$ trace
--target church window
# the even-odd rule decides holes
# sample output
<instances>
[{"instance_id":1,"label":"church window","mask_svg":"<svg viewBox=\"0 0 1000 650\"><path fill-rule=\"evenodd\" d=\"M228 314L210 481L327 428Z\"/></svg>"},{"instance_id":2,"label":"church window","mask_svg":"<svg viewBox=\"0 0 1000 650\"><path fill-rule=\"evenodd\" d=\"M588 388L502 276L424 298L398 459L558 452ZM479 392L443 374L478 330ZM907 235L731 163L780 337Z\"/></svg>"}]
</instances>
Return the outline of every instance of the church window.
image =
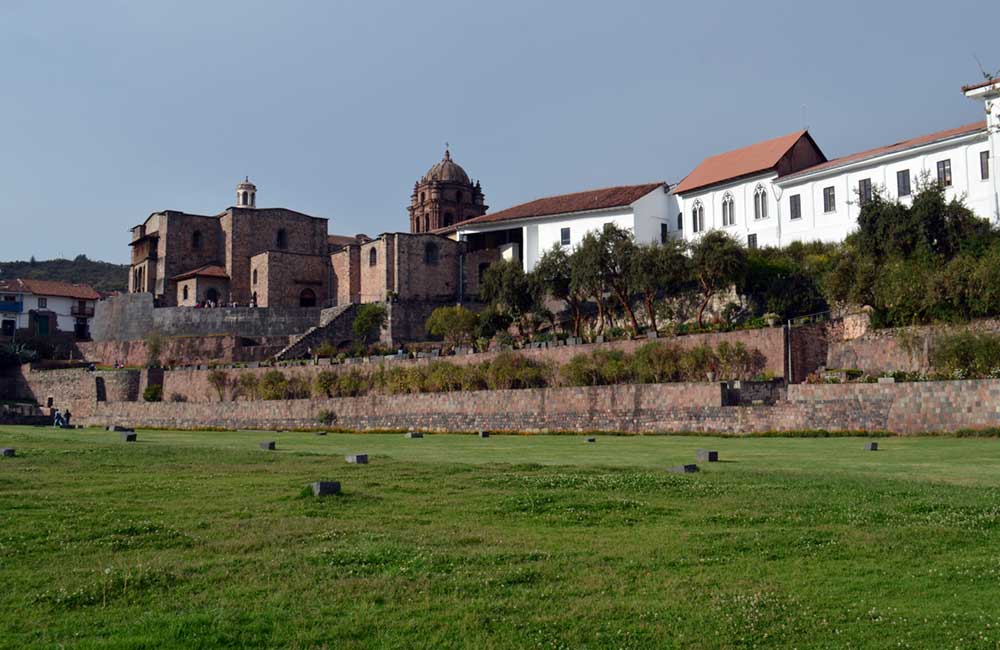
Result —
<instances>
[{"instance_id":1,"label":"church window","mask_svg":"<svg viewBox=\"0 0 1000 650\"><path fill-rule=\"evenodd\" d=\"M439 258L439 249L437 245L433 243L427 243L425 246L425 263L429 265L434 265L438 264Z\"/></svg>"},{"instance_id":2,"label":"church window","mask_svg":"<svg viewBox=\"0 0 1000 650\"><path fill-rule=\"evenodd\" d=\"M727 192L722 199L722 226L730 226L735 224L735 203L731 194Z\"/></svg>"},{"instance_id":3,"label":"church window","mask_svg":"<svg viewBox=\"0 0 1000 650\"><path fill-rule=\"evenodd\" d=\"M683 228L683 215L682 213L678 213L677 218L677 230L682 232Z\"/></svg>"},{"instance_id":4,"label":"church window","mask_svg":"<svg viewBox=\"0 0 1000 650\"><path fill-rule=\"evenodd\" d=\"M283 249L287 248L288 244L288 240L287 233L285 229L279 229L277 233L276 240L276 244L278 249Z\"/></svg>"},{"instance_id":5,"label":"church window","mask_svg":"<svg viewBox=\"0 0 1000 650\"><path fill-rule=\"evenodd\" d=\"M258 270L254 269L252 273L252 283L253 285L257 285L258 281Z\"/></svg>"},{"instance_id":6,"label":"church window","mask_svg":"<svg viewBox=\"0 0 1000 650\"><path fill-rule=\"evenodd\" d=\"M422 205L425 201L425 192L421 192L420 195L420 202Z\"/></svg>"},{"instance_id":7,"label":"church window","mask_svg":"<svg viewBox=\"0 0 1000 650\"><path fill-rule=\"evenodd\" d=\"M768 215L767 212L767 195L766 190L762 185L758 184L754 193L754 216L756 220L766 219Z\"/></svg>"},{"instance_id":8,"label":"church window","mask_svg":"<svg viewBox=\"0 0 1000 650\"><path fill-rule=\"evenodd\" d=\"M757 235L755 234L749 234L747 240L747 247L752 250L758 248Z\"/></svg>"},{"instance_id":9,"label":"church window","mask_svg":"<svg viewBox=\"0 0 1000 650\"><path fill-rule=\"evenodd\" d=\"M186 285L184 285L182 291L182 299L187 302L189 295L189 287Z\"/></svg>"},{"instance_id":10,"label":"church window","mask_svg":"<svg viewBox=\"0 0 1000 650\"><path fill-rule=\"evenodd\" d=\"M660 243L665 244L669 237L669 231L667 223L661 223L660 228Z\"/></svg>"},{"instance_id":11,"label":"church window","mask_svg":"<svg viewBox=\"0 0 1000 650\"><path fill-rule=\"evenodd\" d=\"M309 288L305 288L300 294L299 301L300 299L300 307L315 307L317 300L315 292Z\"/></svg>"},{"instance_id":12,"label":"church window","mask_svg":"<svg viewBox=\"0 0 1000 650\"><path fill-rule=\"evenodd\" d=\"M456 202L457 202L461 203L463 199L463 193L460 191L456 191Z\"/></svg>"},{"instance_id":13,"label":"church window","mask_svg":"<svg viewBox=\"0 0 1000 650\"><path fill-rule=\"evenodd\" d=\"M696 201L692 208L692 231L697 233L704 230L704 208L701 201Z\"/></svg>"},{"instance_id":14,"label":"church window","mask_svg":"<svg viewBox=\"0 0 1000 650\"><path fill-rule=\"evenodd\" d=\"M192 248L196 250L201 249L202 245L202 235L200 231L196 229L192 236Z\"/></svg>"},{"instance_id":15,"label":"church window","mask_svg":"<svg viewBox=\"0 0 1000 650\"><path fill-rule=\"evenodd\" d=\"M424 216L424 224L423 231L426 231L425 232L430 230L430 218L429 214L428 214Z\"/></svg>"},{"instance_id":16,"label":"church window","mask_svg":"<svg viewBox=\"0 0 1000 650\"><path fill-rule=\"evenodd\" d=\"M377 266L378 256L376 248L371 248L369 252L369 266Z\"/></svg>"}]
</instances>

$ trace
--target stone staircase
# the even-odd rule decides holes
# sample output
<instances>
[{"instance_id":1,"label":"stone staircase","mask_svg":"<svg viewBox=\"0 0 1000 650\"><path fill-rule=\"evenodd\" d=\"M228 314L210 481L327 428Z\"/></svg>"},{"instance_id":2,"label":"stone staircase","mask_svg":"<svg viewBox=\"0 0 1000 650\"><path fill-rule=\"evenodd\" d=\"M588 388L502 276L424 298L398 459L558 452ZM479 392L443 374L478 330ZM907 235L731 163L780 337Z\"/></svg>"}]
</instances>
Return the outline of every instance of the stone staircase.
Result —
<instances>
[{"instance_id":1,"label":"stone staircase","mask_svg":"<svg viewBox=\"0 0 1000 650\"><path fill-rule=\"evenodd\" d=\"M353 303L325 309L321 312L320 324L310 328L303 333L292 338L287 346L273 356L272 360L279 361L303 358L308 356L310 348L314 350L324 342L329 342L335 346L352 338L353 334L352 328L356 307Z\"/></svg>"}]
</instances>

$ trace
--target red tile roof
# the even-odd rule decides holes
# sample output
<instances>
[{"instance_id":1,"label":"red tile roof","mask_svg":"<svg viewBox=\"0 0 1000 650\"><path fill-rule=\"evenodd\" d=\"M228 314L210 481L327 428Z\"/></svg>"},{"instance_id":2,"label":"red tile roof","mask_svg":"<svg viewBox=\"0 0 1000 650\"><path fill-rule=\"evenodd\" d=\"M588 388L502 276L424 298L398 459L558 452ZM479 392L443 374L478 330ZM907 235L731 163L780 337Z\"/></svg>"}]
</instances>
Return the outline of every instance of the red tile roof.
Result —
<instances>
[{"instance_id":1,"label":"red tile roof","mask_svg":"<svg viewBox=\"0 0 1000 650\"><path fill-rule=\"evenodd\" d=\"M1000 78L994 78L996 79L987 80L979 83L962 86L962 91L965 92L982 88L996 84L996 85L1000 86Z\"/></svg>"},{"instance_id":2,"label":"red tile roof","mask_svg":"<svg viewBox=\"0 0 1000 650\"><path fill-rule=\"evenodd\" d=\"M210 277L228 279L229 277L224 267L217 265L206 265L176 276L172 280L181 280L196 277Z\"/></svg>"},{"instance_id":3,"label":"red tile roof","mask_svg":"<svg viewBox=\"0 0 1000 650\"><path fill-rule=\"evenodd\" d=\"M79 300L90 300L95 301L101 299L100 294L90 286L85 284L75 284L64 282L28 278L30 279L0 280L0 291L24 293L30 293L41 296L64 297Z\"/></svg>"},{"instance_id":4,"label":"red tile roof","mask_svg":"<svg viewBox=\"0 0 1000 650\"><path fill-rule=\"evenodd\" d=\"M452 226L434 231L436 233L448 232L471 225L483 224L570 213L581 212L627 206L658 188L666 186L664 181L639 185L619 186L542 198L499 211L464 221Z\"/></svg>"},{"instance_id":5,"label":"red tile roof","mask_svg":"<svg viewBox=\"0 0 1000 650\"><path fill-rule=\"evenodd\" d=\"M985 120L954 128L902 141L872 149L844 156L800 170L782 177L782 179L791 178L831 168L838 167L842 165L908 149L918 146L968 134L981 130L985 130L986 124Z\"/></svg>"},{"instance_id":6,"label":"red tile roof","mask_svg":"<svg viewBox=\"0 0 1000 650\"><path fill-rule=\"evenodd\" d=\"M674 189L674 193L683 193L732 179L768 171L776 167L783 156L803 137L809 137L807 131L803 130L706 158L686 177Z\"/></svg>"}]
</instances>

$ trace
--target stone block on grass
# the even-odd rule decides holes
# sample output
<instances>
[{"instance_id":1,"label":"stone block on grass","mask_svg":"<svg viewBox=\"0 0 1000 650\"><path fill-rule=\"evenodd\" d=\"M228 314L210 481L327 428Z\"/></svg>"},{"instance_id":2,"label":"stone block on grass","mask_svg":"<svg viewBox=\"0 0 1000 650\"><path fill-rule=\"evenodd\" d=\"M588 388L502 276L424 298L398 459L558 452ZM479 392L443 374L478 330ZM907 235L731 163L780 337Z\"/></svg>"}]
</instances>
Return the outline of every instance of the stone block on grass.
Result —
<instances>
[{"instance_id":1,"label":"stone block on grass","mask_svg":"<svg viewBox=\"0 0 1000 650\"><path fill-rule=\"evenodd\" d=\"M699 467L695 464L686 464L668 468L667 471L671 473L695 473L699 471Z\"/></svg>"},{"instance_id":2,"label":"stone block on grass","mask_svg":"<svg viewBox=\"0 0 1000 650\"><path fill-rule=\"evenodd\" d=\"M698 461L703 462L718 462L718 452L713 450L698 449L696 453L696 457Z\"/></svg>"},{"instance_id":3,"label":"stone block on grass","mask_svg":"<svg viewBox=\"0 0 1000 650\"><path fill-rule=\"evenodd\" d=\"M276 441L264 441L260 443L260 448L264 450L276 450Z\"/></svg>"},{"instance_id":4,"label":"stone block on grass","mask_svg":"<svg viewBox=\"0 0 1000 650\"><path fill-rule=\"evenodd\" d=\"M121 432L121 440L124 442L137 442L137 434L133 432Z\"/></svg>"},{"instance_id":5,"label":"stone block on grass","mask_svg":"<svg viewBox=\"0 0 1000 650\"><path fill-rule=\"evenodd\" d=\"M423 438L423 434L422 432L414 431L410 431L405 434L405 438L412 439Z\"/></svg>"},{"instance_id":6,"label":"stone block on grass","mask_svg":"<svg viewBox=\"0 0 1000 650\"><path fill-rule=\"evenodd\" d=\"M489 438L490 436L490 432L488 431L479 431L478 433L478 437L483 438Z\"/></svg>"},{"instance_id":7,"label":"stone block on grass","mask_svg":"<svg viewBox=\"0 0 1000 650\"><path fill-rule=\"evenodd\" d=\"M865 450L868 451L877 451L878 449L878 443L876 442L868 442L865 446Z\"/></svg>"},{"instance_id":8,"label":"stone block on grass","mask_svg":"<svg viewBox=\"0 0 1000 650\"><path fill-rule=\"evenodd\" d=\"M586 444L587 443L596 443L596 438L594 437L589 437L585 439Z\"/></svg>"},{"instance_id":9,"label":"stone block on grass","mask_svg":"<svg viewBox=\"0 0 1000 650\"><path fill-rule=\"evenodd\" d=\"M134 428L127 427L118 425L107 426L107 430L111 432L134 432Z\"/></svg>"},{"instance_id":10,"label":"stone block on grass","mask_svg":"<svg viewBox=\"0 0 1000 650\"><path fill-rule=\"evenodd\" d=\"M3 448L0 453L3 457L13 457L17 454L14 448Z\"/></svg>"},{"instance_id":11,"label":"stone block on grass","mask_svg":"<svg viewBox=\"0 0 1000 650\"><path fill-rule=\"evenodd\" d=\"M368 454L356 454L354 455L349 455L345 457L347 463L352 464L368 464Z\"/></svg>"},{"instance_id":12,"label":"stone block on grass","mask_svg":"<svg viewBox=\"0 0 1000 650\"><path fill-rule=\"evenodd\" d=\"M313 495L317 497L333 495L340 493L341 489L341 485L340 482L332 481L319 481L311 484Z\"/></svg>"}]
</instances>

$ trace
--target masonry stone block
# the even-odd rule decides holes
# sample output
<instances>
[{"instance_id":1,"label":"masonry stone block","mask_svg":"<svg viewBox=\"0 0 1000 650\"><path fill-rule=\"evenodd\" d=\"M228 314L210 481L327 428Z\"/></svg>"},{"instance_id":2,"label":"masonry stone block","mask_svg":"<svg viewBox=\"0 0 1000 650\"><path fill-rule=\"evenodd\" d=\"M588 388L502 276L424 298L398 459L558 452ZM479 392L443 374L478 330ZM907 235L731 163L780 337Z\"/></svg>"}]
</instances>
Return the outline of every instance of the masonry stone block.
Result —
<instances>
[{"instance_id":1,"label":"masonry stone block","mask_svg":"<svg viewBox=\"0 0 1000 650\"><path fill-rule=\"evenodd\" d=\"M319 481L311 484L313 495L317 497L339 494L341 490L341 486L340 482L330 481Z\"/></svg>"},{"instance_id":2,"label":"masonry stone block","mask_svg":"<svg viewBox=\"0 0 1000 650\"><path fill-rule=\"evenodd\" d=\"M14 457L16 454L16 450L13 448L4 448L0 450L0 454L3 457Z\"/></svg>"},{"instance_id":3,"label":"masonry stone block","mask_svg":"<svg viewBox=\"0 0 1000 650\"><path fill-rule=\"evenodd\" d=\"M701 449L698 449L696 453L696 457L698 461L705 462L718 462L718 451Z\"/></svg>"},{"instance_id":4,"label":"masonry stone block","mask_svg":"<svg viewBox=\"0 0 1000 650\"><path fill-rule=\"evenodd\" d=\"M405 437L411 439L423 438L423 434L422 432L414 431L410 431L405 434Z\"/></svg>"},{"instance_id":5,"label":"masonry stone block","mask_svg":"<svg viewBox=\"0 0 1000 650\"><path fill-rule=\"evenodd\" d=\"M264 441L260 443L260 448L264 450L276 450L276 441Z\"/></svg>"},{"instance_id":6,"label":"masonry stone block","mask_svg":"<svg viewBox=\"0 0 1000 650\"><path fill-rule=\"evenodd\" d=\"M676 466L668 468L667 472L674 473L695 473L699 471L698 465L694 464L686 464L684 465Z\"/></svg>"},{"instance_id":7,"label":"masonry stone block","mask_svg":"<svg viewBox=\"0 0 1000 650\"><path fill-rule=\"evenodd\" d=\"M137 433L123 432L121 434L121 440L124 442L137 442Z\"/></svg>"},{"instance_id":8,"label":"masonry stone block","mask_svg":"<svg viewBox=\"0 0 1000 650\"><path fill-rule=\"evenodd\" d=\"M368 464L368 454L356 454L346 456L346 462L350 464Z\"/></svg>"},{"instance_id":9,"label":"masonry stone block","mask_svg":"<svg viewBox=\"0 0 1000 650\"><path fill-rule=\"evenodd\" d=\"M878 443L876 442L868 442L865 446L865 450L868 451L877 451L878 449Z\"/></svg>"}]
</instances>

